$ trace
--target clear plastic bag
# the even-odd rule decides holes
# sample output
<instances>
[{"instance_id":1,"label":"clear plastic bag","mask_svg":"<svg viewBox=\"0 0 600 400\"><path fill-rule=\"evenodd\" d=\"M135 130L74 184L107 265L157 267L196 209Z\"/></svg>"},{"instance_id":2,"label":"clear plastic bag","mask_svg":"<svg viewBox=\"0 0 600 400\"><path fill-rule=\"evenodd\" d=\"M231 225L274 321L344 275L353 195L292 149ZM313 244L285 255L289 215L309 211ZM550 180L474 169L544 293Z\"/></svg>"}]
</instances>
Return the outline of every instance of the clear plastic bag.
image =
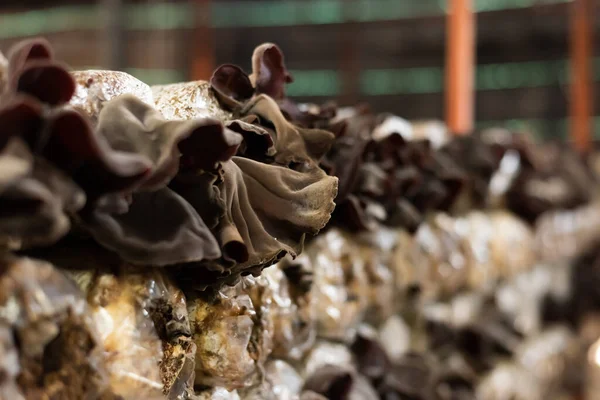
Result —
<instances>
[{"instance_id":1,"label":"clear plastic bag","mask_svg":"<svg viewBox=\"0 0 600 400\"><path fill-rule=\"evenodd\" d=\"M0 290L0 370L4 378L0 384L0 393L2 398L14 400L22 399L55 398L65 399L105 397L111 398L107 369L101 341L84 297L74 284L57 269L47 262L26 258L3 256L1 260Z\"/></svg>"},{"instance_id":2,"label":"clear plastic bag","mask_svg":"<svg viewBox=\"0 0 600 400\"><path fill-rule=\"evenodd\" d=\"M441 263L442 251L443 251L442 244L437 232L431 224L426 222L421 224L414 236L414 245L411 250L413 254L411 258L413 261L413 267L416 271L416 281L423 299L431 299L435 298L439 295L442 283L436 278L438 267Z\"/></svg>"},{"instance_id":3,"label":"clear plastic bag","mask_svg":"<svg viewBox=\"0 0 600 400\"><path fill-rule=\"evenodd\" d=\"M553 299L565 302L569 295L570 270L566 265L550 265L540 264L530 270L517 275L498 286L495 292L496 303L501 311L508 317L512 319L512 323L515 328L526 335L533 335L538 334L543 324L542 317L542 307L545 298L550 295Z\"/></svg>"},{"instance_id":4,"label":"clear plastic bag","mask_svg":"<svg viewBox=\"0 0 600 400\"><path fill-rule=\"evenodd\" d=\"M244 400L298 400L303 383L303 379L299 375L292 366L281 360L271 360L265 365L264 378L258 385L249 389L244 389L240 391L240 397Z\"/></svg>"},{"instance_id":5,"label":"clear plastic bag","mask_svg":"<svg viewBox=\"0 0 600 400\"><path fill-rule=\"evenodd\" d=\"M377 400L379 397L367 379L356 372L356 370L350 366L330 365L321 366L313 375L308 377L303 388L309 391L316 392L331 398L342 398L350 400Z\"/></svg>"},{"instance_id":6,"label":"clear plastic bag","mask_svg":"<svg viewBox=\"0 0 600 400\"><path fill-rule=\"evenodd\" d=\"M411 332L410 328L400 316L393 315L384 322L379 329L379 339L391 361L395 361L399 359L411 349Z\"/></svg>"},{"instance_id":7,"label":"clear plastic bag","mask_svg":"<svg viewBox=\"0 0 600 400\"><path fill-rule=\"evenodd\" d=\"M191 331L190 322L187 310L187 303L185 295L161 269L149 269L142 273L130 274L127 279L133 287L137 289L136 295L143 308L152 320L162 344L163 354L159 367L163 385L163 392L169 400L182 399L189 393L193 392L195 373L195 364L196 346L191 339Z\"/></svg>"},{"instance_id":8,"label":"clear plastic bag","mask_svg":"<svg viewBox=\"0 0 600 400\"><path fill-rule=\"evenodd\" d=\"M151 87L157 108L167 120L187 120L199 118L216 118L222 121L234 119L232 114L222 109L212 90L210 83L205 81L193 81Z\"/></svg>"},{"instance_id":9,"label":"clear plastic bag","mask_svg":"<svg viewBox=\"0 0 600 400\"><path fill-rule=\"evenodd\" d=\"M314 343L316 337L315 308L314 298L312 292L312 268L308 259L305 255L301 255L295 260L286 259L278 264L263 270L263 275L273 296L267 299L270 303L270 315L273 327L273 356L293 360L299 360Z\"/></svg>"},{"instance_id":10,"label":"clear plastic bag","mask_svg":"<svg viewBox=\"0 0 600 400\"><path fill-rule=\"evenodd\" d=\"M466 286L468 275L468 267L465 249L461 240L460 229L460 220L443 213L437 213L431 218L430 223L435 235L438 239L439 243L437 250L439 253L434 255L437 262L434 279L440 283L440 289L443 294L452 294L457 292Z\"/></svg>"},{"instance_id":11,"label":"clear plastic bag","mask_svg":"<svg viewBox=\"0 0 600 400\"><path fill-rule=\"evenodd\" d=\"M188 400L240 400L240 396L238 395L237 391L229 391L223 388L219 387L215 387L213 388L207 389L190 396Z\"/></svg>"},{"instance_id":12,"label":"clear plastic bag","mask_svg":"<svg viewBox=\"0 0 600 400\"><path fill-rule=\"evenodd\" d=\"M426 260L420 257L416 257L419 253L415 241L414 236L403 230L399 230L396 245L393 252L391 263L395 278L395 286L400 304L404 304L404 298L409 288L414 287L420 287L426 272L421 266Z\"/></svg>"},{"instance_id":13,"label":"clear plastic bag","mask_svg":"<svg viewBox=\"0 0 600 400\"><path fill-rule=\"evenodd\" d=\"M5 89L7 84L8 78L8 61L0 51L0 95Z\"/></svg>"},{"instance_id":14,"label":"clear plastic bag","mask_svg":"<svg viewBox=\"0 0 600 400\"><path fill-rule=\"evenodd\" d=\"M534 265L536 261L533 232L524 222L515 216L507 212L500 211L490 212L490 220L494 233L491 243L491 252L493 263L502 277L507 277L514 276L518 273L525 270Z\"/></svg>"},{"instance_id":15,"label":"clear plastic bag","mask_svg":"<svg viewBox=\"0 0 600 400\"><path fill-rule=\"evenodd\" d=\"M292 366L281 360L273 360L268 362L265 368L266 375L266 379L270 382L274 396L278 400L292 400L297 399L301 391L303 383L303 380L298 373Z\"/></svg>"},{"instance_id":16,"label":"clear plastic bag","mask_svg":"<svg viewBox=\"0 0 600 400\"><path fill-rule=\"evenodd\" d=\"M544 400L543 388L533 375L522 366L515 363L504 363L498 365L483 378L478 385L476 391L476 398L482 400L503 400L507 399L516 400Z\"/></svg>"},{"instance_id":17,"label":"clear plastic bag","mask_svg":"<svg viewBox=\"0 0 600 400\"><path fill-rule=\"evenodd\" d=\"M98 271L94 272L84 272L76 280L85 289L94 320L104 347L106 361L110 376L110 385L112 392L124 399L163 399L163 383L159 365L163 359L163 347L150 314L150 304L157 295L158 285L150 274L125 274L118 276L107 272ZM87 273L89 277L83 278Z\"/></svg>"},{"instance_id":18,"label":"clear plastic bag","mask_svg":"<svg viewBox=\"0 0 600 400\"><path fill-rule=\"evenodd\" d=\"M577 349L574 335L565 327L554 327L546 330L526 340L519 348L515 356L516 361L526 368L530 373L534 375L544 388L547 395L551 393L553 388L556 389L561 382L561 378L565 373L567 361Z\"/></svg>"},{"instance_id":19,"label":"clear plastic bag","mask_svg":"<svg viewBox=\"0 0 600 400\"><path fill-rule=\"evenodd\" d=\"M191 324L193 340L197 346L196 359L196 376L195 381L196 385L217 386L230 390L252 386L258 382L266 360L272 349L272 329L269 324L267 304L263 304L257 308L252 299L259 299L268 288L263 278L253 278L247 277L233 287L224 287L215 294L188 300L188 308ZM251 298L250 291L259 279L259 288L254 288L255 292Z\"/></svg>"},{"instance_id":20,"label":"clear plastic bag","mask_svg":"<svg viewBox=\"0 0 600 400\"><path fill-rule=\"evenodd\" d=\"M343 344L319 340L307 356L304 362L304 369L302 376L305 378L313 374L321 367L328 365L333 365L345 367L353 365L353 357L348 347Z\"/></svg>"},{"instance_id":21,"label":"clear plastic bag","mask_svg":"<svg viewBox=\"0 0 600 400\"><path fill-rule=\"evenodd\" d=\"M84 71L75 71L71 73L76 83L76 88L75 93L69 103L81 110L90 117L92 121L96 121L104 103L114 98L126 93L131 94L149 105L154 106L154 101L150 87L134 77L124 72L118 71L96 70L88 70Z\"/></svg>"},{"instance_id":22,"label":"clear plastic bag","mask_svg":"<svg viewBox=\"0 0 600 400\"><path fill-rule=\"evenodd\" d=\"M395 231L387 228L380 228L376 232L360 235L356 237L352 240L358 250L358 256L365 267L368 289L368 308L365 314L365 321L378 326L395 312L395 302L396 294L394 278L394 272L392 269L393 249L395 248L398 236Z\"/></svg>"},{"instance_id":23,"label":"clear plastic bag","mask_svg":"<svg viewBox=\"0 0 600 400\"><path fill-rule=\"evenodd\" d=\"M474 290L488 291L492 289L497 280L497 271L492 261L491 248L491 242L495 233L491 224L489 217L486 213L478 211L473 211L458 220L456 225L457 231L461 239L468 267L467 286Z\"/></svg>"},{"instance_id":24,"label":"clear plastic bag","mask_svg":"<svg viewBox=\"0 0 600 400\"><path fill-rule=\"evenodd\" d=\"M80 271L72 270L65 270L85 293L103 342L113 392L127 399L135 399L141 392L148 398L178 400L193 392L195 355L196 351L195 344L190 340L191 332L185 296L162 270L148 268L138 269L125 265L120 271L114 273L101 269Z\"/></svg>"},{"instance_id":25,"label":"clear plastic bag","mask_svg":"<svg viewBox=\"0 0 600 400\"><path fill-rule=\"evenodd\" d=\"M535 243L537 256L542 260L549 262L558 262L574 258L582 254L600 235L600 204L595 202L588 205L572 210L560 210L547 213L539 217L536 222L535 231Z\"/></svg>"},{"instance_id":26,"label":"clear plastic bag","mask_svg":"<svg viewBox=\"0 0 600 400\"><path fill-rule=\"evenodd\" d=\"M353 336L354 330L364 317L364 313L368 305L369 289L363 261L360 259L357 249L344 233L336 229L332 229L316 238L305 250L314 265L314 294L316 306L316 317L319 336L333 339L344 340Z\"/></svg>"}]
</instances>

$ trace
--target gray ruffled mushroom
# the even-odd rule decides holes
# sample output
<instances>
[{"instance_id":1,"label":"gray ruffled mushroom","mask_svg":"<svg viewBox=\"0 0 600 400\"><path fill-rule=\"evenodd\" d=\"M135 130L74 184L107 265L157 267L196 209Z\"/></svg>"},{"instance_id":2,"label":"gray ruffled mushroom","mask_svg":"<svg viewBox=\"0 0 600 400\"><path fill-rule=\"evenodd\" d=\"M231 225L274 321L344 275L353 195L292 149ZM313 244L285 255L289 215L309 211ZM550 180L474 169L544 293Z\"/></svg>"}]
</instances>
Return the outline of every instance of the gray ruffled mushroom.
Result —
<instances>
[{"instance_id":1,"label":"gray ruffled mushroom","mask_svg":"<svg viewBox=\"0 0 600 400\"><path fill-rule=\"evenodd\" d=\"M85 92L86 101L102 105L85 108L97 122L96 130L114 149L144 154L152 164L148 178L123 196L112 196L99 200L99 206L84 215L82 221L98 242L119 254L131 263L163 266L181 264L181 279L194 275L195 279L189 281L192 288L203 290L212 285L234 284L242 274L259 275L261 270L289 254L294 257L301 252L306 235L315 234L326 224L334 207L333 200L337 191L337 179L327 175L317 164L334 137L330 132L296 127L286 120L275 101L263 93L244 100L230 119L222 110L225 97L214 95L220 92L212 80L210 89L198 81L155 88L156 105L164 115L126 93L131 80L127 77L117 89L108 94L99 89ZM148 215L154 206L170 213ZM123 76L107 76L105 81L124 80ZM91 89L95 82L102 87L102 79L92 77ZM77 76L81 88L85 76ZM196 275L197 268L202 268L205 273ZM218 119L197 119L201 116Z\"/></svg>"},{"instance_id":2,"label":"gray ruffled mushroom","mask_svg":"<svg viewBox=\"0 0 600 400\"><path fill-rule=\"evenodd\" d=\"M96 130L99 136L104 137L113 149L145 155L152 164L152 172L131 195L119 194L103 198L98 206L83 217L82 222L96 240L109 249L115 251L124 259L135 264L163 266L187 262L196 262L220 257L221 252L215 239L205 222L188 201L167 185L181 169L181 164L192 158L206 168L212 168L215 164L228 159L234 154L242 139L240 135L226 129L216 120L166 121L156 110L129 94L124 94L106 103L99 115Z\"/></svg>"}]
</instances>

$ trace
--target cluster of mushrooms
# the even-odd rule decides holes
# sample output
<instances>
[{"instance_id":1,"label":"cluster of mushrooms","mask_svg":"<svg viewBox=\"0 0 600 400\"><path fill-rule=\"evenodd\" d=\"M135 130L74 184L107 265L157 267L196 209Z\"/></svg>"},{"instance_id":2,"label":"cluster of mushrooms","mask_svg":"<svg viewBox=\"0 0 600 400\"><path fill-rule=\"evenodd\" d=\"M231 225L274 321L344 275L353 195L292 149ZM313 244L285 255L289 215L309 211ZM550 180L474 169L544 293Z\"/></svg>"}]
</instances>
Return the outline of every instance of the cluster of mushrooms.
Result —
<instances>
[{"instance_id":1,"label":"cluster of mushrooms","mask_svg":"<svg viewBox=\"0 0 600 400\"><path fill-rule=\"evenodd\" d=\"M151 87L121 71L72 71L55 59L50 44L41 38L17 43L0 62L0 398L7 399L334 400L355 399L545 399L568 386L561 377L568 360L578 360L576 335L563 325L548 327L546 321L565 322L564 310L576 303L584 316L594 308L570 297L586 279L572 279L568 289L545 284L557 274L571 274L564 259L540 267L550 238L560 243L564 235L547 216L554 210L571 210L572 218L585 221L600 220L594 204L595 176L577 155L557 146L541 148L501 130L458 138L426 136L397 116L373 113L366 105L343 108L333 105L298 104L285 95L285 85L293 80L278 46L264 43L253 52L251 75L234 65L220 65L210 80ZM505 388L506 376L527 376L526 384ZM593 226L583 223L586 238L600 236ZM526 298L528 307L515 307L517 298Z\"/></svg>"}]
</instances>

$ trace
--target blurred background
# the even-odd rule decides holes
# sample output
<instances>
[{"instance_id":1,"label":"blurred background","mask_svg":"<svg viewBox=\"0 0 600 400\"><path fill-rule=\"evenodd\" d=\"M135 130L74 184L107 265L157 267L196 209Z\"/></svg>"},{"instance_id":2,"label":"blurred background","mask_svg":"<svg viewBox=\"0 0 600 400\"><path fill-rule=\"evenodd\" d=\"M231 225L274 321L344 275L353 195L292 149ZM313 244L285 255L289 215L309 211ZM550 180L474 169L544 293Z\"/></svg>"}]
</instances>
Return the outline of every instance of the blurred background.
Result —
<instances>
[{"instance_id":1,"label":"blurred background","mask_svg":"<svg viewBox=\"0 0 600 400\"><path fill-rule=\"evenodd\" d=\"M49 39L59 56L75 69L104 68L124 70L151 84L209 78L214 67L222 63L235 63L249 70L251 54L255 46L263 42L275 42L284 50L287 65L296 80L289 86L289 95L300 100L320 103L333 98L343 105L367 100L376 111L389 111L411 120L444 119L445 0L135 0L0 0L0 49L5 50L20 38L40 35ZM519 130L525 129L547 138L565 138L567 133L569 62L569 0L474 0L477 16L476 124L478 128L500 125ZM600 22L594 25L594 57L592 62L594 93L594 133L600 131Z\"/></svg>"}]
</instances>

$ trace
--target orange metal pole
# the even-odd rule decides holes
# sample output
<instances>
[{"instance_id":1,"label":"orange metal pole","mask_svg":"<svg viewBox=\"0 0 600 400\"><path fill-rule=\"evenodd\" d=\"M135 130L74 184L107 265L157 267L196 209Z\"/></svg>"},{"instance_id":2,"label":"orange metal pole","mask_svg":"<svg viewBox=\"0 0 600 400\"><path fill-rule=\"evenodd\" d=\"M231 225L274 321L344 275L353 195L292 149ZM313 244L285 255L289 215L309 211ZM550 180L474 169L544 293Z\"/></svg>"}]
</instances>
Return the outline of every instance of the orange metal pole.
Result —
<instances>
[{"instance_id":1,"label":"orange metal pole","mask_svg":"<svg viewBox=\"0 0 600 400\"><path fill-rule=\"evenodd\" d=\"M211 0L192 0L195 10L195 23L193 36L190 41L192 58L191 69L191 80L209 80L216 66L215 61L214 41L213 32L210 19L211 13Z\"/></svg>"},{"instance_id":2,"label":"orange metal pole","mask_svg":"<svg viewBox=\"0 0 600 400\"><path fill-rule=\"evenodd\" d=\"M582 152L587 152L591 144L592 116L592 90L593 86L591 65L592 61L592 21L593 15L592 0L574 0L571 5L570 26L570 101L569 105L570 121L570 134L576 148Z\"/></svg>"},{"instance_id":3,"label":"orange metal pole","mask_svg":"<svg viewBox=\"0 0 600 400\"><path fill-rule=\"evenodd\" d=\"M449 131L458 134L469 134L474 128L474 80L475 58L475 16L473 10L472 0L449 0L449 6L446 31L446 71L445 81L446 91L446 121Z\"/></svg>"}]
</instances>

